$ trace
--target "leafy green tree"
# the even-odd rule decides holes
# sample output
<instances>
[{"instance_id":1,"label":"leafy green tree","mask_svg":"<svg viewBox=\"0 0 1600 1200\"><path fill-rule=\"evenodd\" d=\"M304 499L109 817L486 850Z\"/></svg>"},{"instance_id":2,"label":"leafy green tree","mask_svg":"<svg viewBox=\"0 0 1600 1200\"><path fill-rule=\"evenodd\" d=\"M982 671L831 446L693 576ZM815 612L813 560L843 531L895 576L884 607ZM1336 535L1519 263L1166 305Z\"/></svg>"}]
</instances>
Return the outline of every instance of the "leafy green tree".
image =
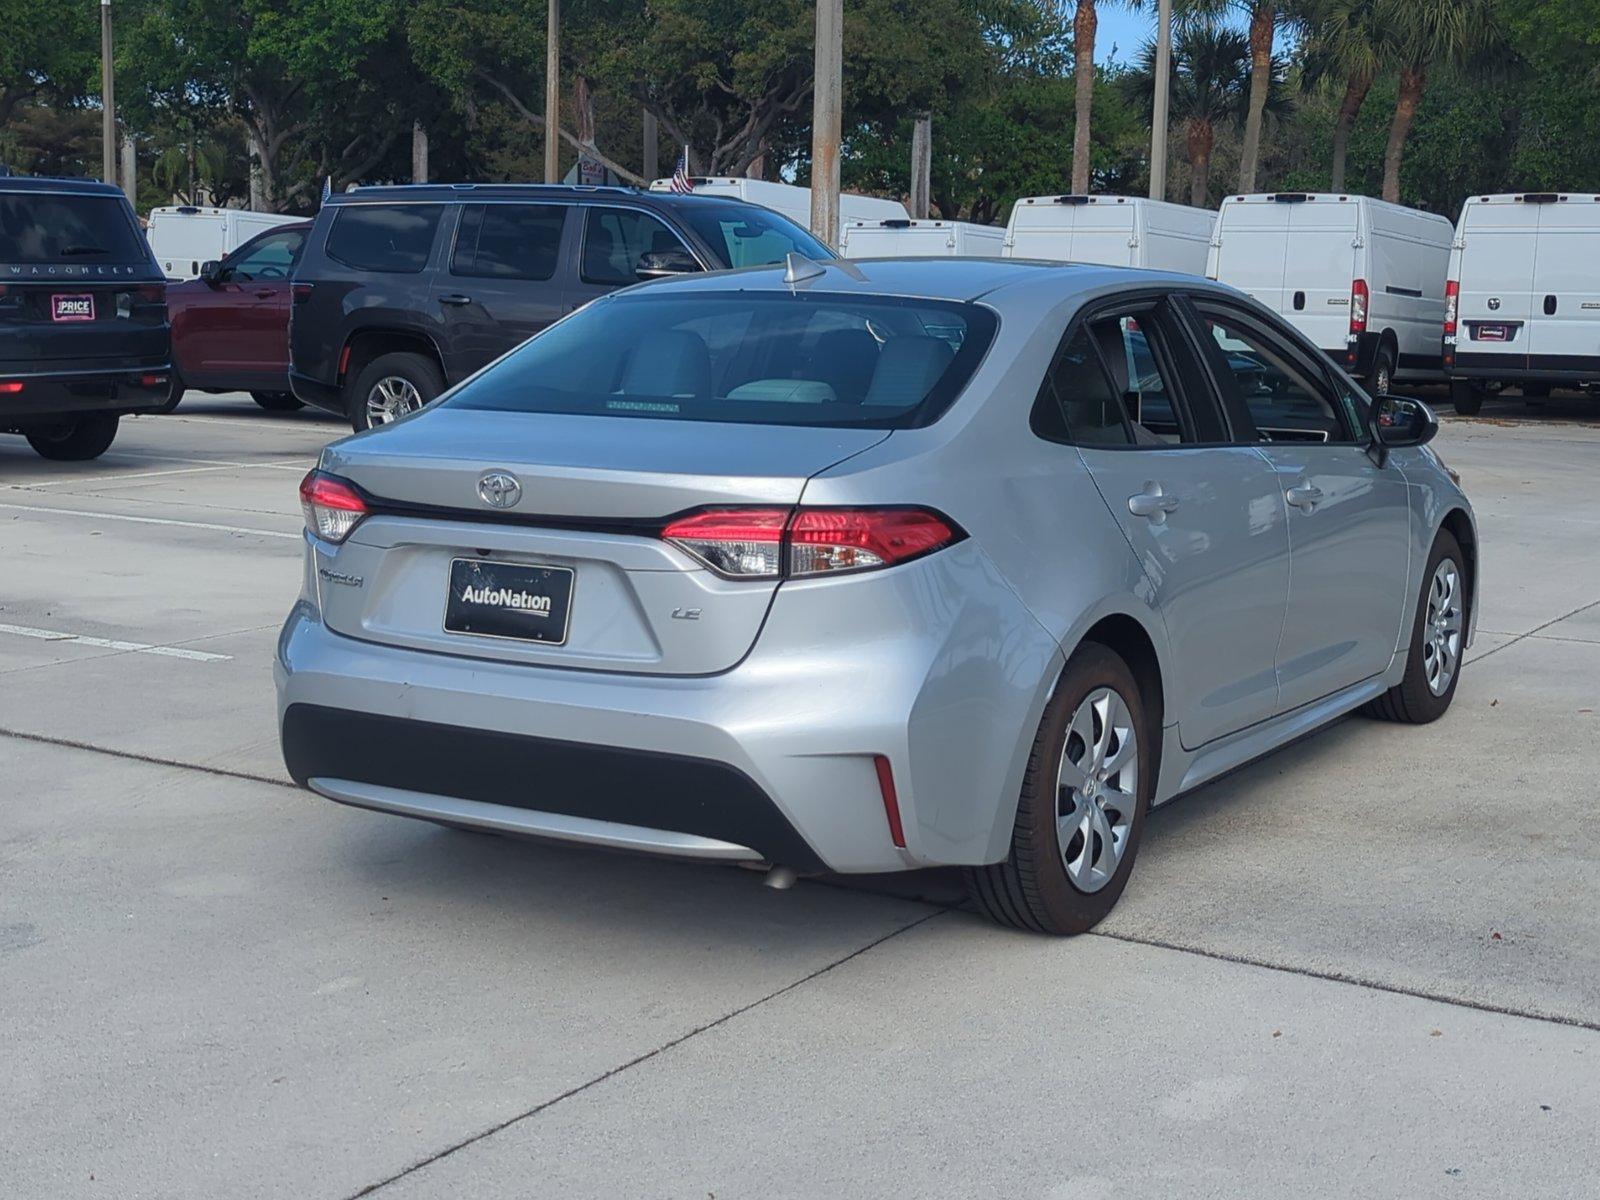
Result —
<instances>
[{"instance_id":1,"label":"leafy green tree","mask_svg":"<svg viewBox=\"0 0 1600 1200\"><path fill-rule=\"evenodd\" d=\"M5 126L21 104L38 100L65 106L99 85L96 76L99 57L98 9L82 3L65 4L60 0L0 0L0 128Z\"/></svg>"},{"instance_id":2,"label":"leafy green tree","mask_svg":"<svg viewBox=\"0 0 1600 1200\"><path fill-rule=\"evenodd\" d=\"M1343 88L1332 137L1330 191L1344 192L1350 133L1376 77L1391 62L1394 52L1392 33L1382 18L1382 0L1315 0L1307 12L1308 35L1303 51L1308 83L1327 81Z\"/></svg>"}]
</instances>

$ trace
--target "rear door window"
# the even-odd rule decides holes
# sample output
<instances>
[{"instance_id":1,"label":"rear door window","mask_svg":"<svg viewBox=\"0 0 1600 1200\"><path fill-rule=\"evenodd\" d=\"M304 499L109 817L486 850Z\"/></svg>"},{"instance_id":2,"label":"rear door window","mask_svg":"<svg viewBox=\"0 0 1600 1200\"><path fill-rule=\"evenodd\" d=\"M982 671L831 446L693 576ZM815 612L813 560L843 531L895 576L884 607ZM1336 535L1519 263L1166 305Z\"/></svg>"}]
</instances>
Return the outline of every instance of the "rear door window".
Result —
<instances>
[{"instance_id":1,"label":"rear door window","mask_svg":"<svg viewBox=\"0 0 1600 1200\"><path fill-rule=\"evenodd\" d=\"M451 261L451 273L460 276L544 280L554 277L567 210L563 205L469 204L463 208Z\"/></svg>"},{"instance_id":2,"label":"rear door window","mask_svg":"<svg viewBox=\"0 0 1600 1200\"><path fill-rule=\"evenodd\" d=\"M282 280L288 278L305 236L303 230L292 230L260 237L240 250L228 264L233 278L240 280Z\"/></svg>"},{"instance_id":3,"label":"rear door window","mask_svg":"<svg viewBox=\"0 0 1600 1200\"><path fill-rule=\"evenodd\" d=\"M358 270L392 273L419 273L426 267L444 206L439 204L353 204L340 207L327 237L326 254L335 261Z\"/></svg>"},{"instance_id":4,"label":"rear door window","mask_svg":"<svg viewBox=\"0 0 1600 1200\"><path fill-rule=\"evenodd\" d=\"M584 282L614 286L623 286L639 282L637 271L640 259L649 252L688 251L682 240L660 220L647 212L622 208L590 207L586 214L583 238L581 276Z\"/></svg>"},{"instance_id":5,"label":"rear door window","mask_svg":"<svg viewBox=\"0 0 1600 1200\"><path fill-rule=\"evenodd\" d=\"M29 265L55 263L90 265L144 263L151 255L127 211L126 202L117 196L0 192L0 263Z\"/></svg>"}]
</instances>

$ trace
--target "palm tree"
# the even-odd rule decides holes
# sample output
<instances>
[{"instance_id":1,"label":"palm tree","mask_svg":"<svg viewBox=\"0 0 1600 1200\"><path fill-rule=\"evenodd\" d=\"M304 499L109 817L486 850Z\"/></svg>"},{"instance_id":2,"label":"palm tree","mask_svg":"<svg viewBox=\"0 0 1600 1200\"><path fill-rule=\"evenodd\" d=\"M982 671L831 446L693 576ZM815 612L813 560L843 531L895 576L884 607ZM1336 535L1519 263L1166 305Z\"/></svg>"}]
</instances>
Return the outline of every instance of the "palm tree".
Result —
<instances>
[{"instance_id":1,"label":"palm tree","mask_svg":"<svg viewBox=\"0 0 1600 1200\"><path fill-rule=\"evenodd\" d=\"M1095 78L1094 55L1098 23L1097 0L1076 0L1073 4L1073 41L1075 97L1074 102L1075 118L1070 188L1074 194L1086 194L1090 189L1091 167L1091 111ZM1111 3L1125 3L1141 8L1144 0L1110 0ZM1066 0L1058 0L1064 17Z\"/></svg>"},{"instance_id":2,"label":"palm tree","mask_svg":"<svg viewBox=\"0 0 1600 1200\"><path fill-rule=\"evenodd\" d=\"M1375 78L1393 59L1393 33L1383 18L1383 0L1314 0L1307 9L1305 22L1309 32L1305 56L1307 81L1334 80L1343 83L1344 91L1334 126L1331 168L1331 191L1344 191L1350 133Z\"/></svg>"},{"instance_id":3,"label":"palm tree","mask_svg":"<svg viewBox=\"0 0 1600 1200\"><path fill-rule=\"evenodd\" d=\"M201 183L216 180L225 170L222 150L213 142L201 135L191 126L185 138L168 146L157 156L152 165L152 178L156 184L189 204L199 204Z\"/></svg>"},{"instance_id":4,"label":"palm tree","mask_svg":"<svg viewBox=\"0 0 1600 1200\"><path fill-rule=\"evenodd\" d=\"M1182 122L1191 174L1189 203L1199 207L1208 205L1211 163L1218 125L1236 123L1248 113L1252 68L1250 42L1244 33L1222 26L1215 18L1197 18L1179 23L1174 39L1170 101L1173 120ZM1126 78L1134 101L1149 107L1153 105L1156 47L1152 40L1141 49L1138 68ZM1284 67L1280 60L1271 60L1261 111L1279 113L1287 107L1283 86Z\"/></svg>"},{"instance_id":5,"label":"palm tree","mask_svg":"<svg viewBox=\"0 0 1600 1200\"><path fill-rule=\"evenodd\" d=\"M1378 18L1393 35L1395 61L1400 64L1399 92L1385 155L1382 198L1397 203L1400 195L1400 174L1406 140L1424 93L1430 68L1459 65L1488 50L1499 37L1494 21L1496 0L1380 0Z\"/></svg>"}]
</instances>

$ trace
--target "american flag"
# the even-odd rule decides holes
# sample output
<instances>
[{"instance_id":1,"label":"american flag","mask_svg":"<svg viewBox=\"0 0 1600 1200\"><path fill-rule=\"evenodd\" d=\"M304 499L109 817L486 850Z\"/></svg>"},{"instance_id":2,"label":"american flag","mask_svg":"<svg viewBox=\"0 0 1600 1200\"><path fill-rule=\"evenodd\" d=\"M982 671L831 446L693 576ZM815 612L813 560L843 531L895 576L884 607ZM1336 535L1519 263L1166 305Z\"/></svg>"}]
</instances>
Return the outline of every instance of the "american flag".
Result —
<instances>
[{"instance_id":1,"label":"american flag","mask_svg":"<svg viewBox=\"0 0 1600 1200\"><path fill-rule=\"evenodd\" d=\"M669 185L669 190L675 193L686 194L692 193L694 189L689 172L689 160L687 147L685 147L680 156L675 170Z\"/></svg>"}]
</instances>

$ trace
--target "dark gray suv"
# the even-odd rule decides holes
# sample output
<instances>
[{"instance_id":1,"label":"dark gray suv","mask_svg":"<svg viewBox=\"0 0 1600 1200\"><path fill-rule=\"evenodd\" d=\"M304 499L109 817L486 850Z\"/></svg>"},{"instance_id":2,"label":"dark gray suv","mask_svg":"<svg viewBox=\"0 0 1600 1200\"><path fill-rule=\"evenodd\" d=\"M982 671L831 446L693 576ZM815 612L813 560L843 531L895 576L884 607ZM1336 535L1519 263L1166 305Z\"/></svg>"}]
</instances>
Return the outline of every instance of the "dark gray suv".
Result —
<instances>
[{"instance_id":1,"label":"dark gray suv","mask_svg":"<svg viewBox=\"0 0 1600 1200\"><path fill-rule=\"evenodd\" d=\"M348 416L358 432L413 410L586 302L628 284L662 276L782 262L790 252L819 260L836 258L829 248L793 222L766 208L724 198L641 191L627 188L520 185L418 185L364 188L330 197L315 220L294 276L290 333L291 385L304 402Z\"/></svg>"}]
</instances>

